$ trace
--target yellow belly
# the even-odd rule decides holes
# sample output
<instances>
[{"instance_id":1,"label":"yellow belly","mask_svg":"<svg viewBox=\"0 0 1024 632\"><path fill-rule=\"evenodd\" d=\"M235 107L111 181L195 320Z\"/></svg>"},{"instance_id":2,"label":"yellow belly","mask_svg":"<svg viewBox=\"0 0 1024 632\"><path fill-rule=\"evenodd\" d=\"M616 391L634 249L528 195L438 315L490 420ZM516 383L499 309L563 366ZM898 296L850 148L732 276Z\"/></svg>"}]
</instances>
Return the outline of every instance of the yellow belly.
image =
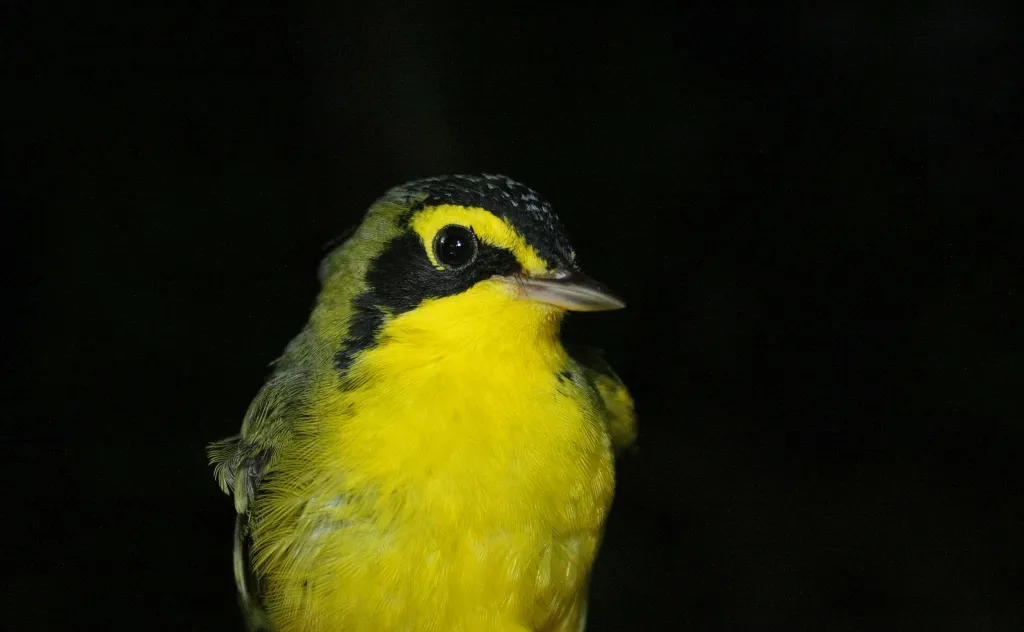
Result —
<instances>
[{"instance_id":1,"label":"yellow belly","mask_svg":"<svg viewBox=\"0 0 1024 632\"><path fill-rule=\"evenodd\" d=\"M576 538L545 536L535 532L478 534L474 533L449 534L442 538L417 532L399 530L384 537L362 534L356 543L340 547L331 554L346 553L332 559L300 581L298 576L269 587L274 600L268 604L272 619L280 630L575 630L586 599L586 578L599 537L596 533Z\"/></svg>"},{"instance_id":2,"label":"yellow belly","mask_svg":"<svg viewBox=\"0 0 1024 632\"><path fill-rule=\"evenodd\" d=\"M571 364L560 344L527 344L511 334L508 349L480 348L441 341L435 348L417 336L416 323L402 322L383 331L385 343L365 353L356 369L355 388L341 388L325 379L317 408L296 426L297 440L276 454L254 511L254 564L263 583L265 607L278 630L406 630L410 631L575 630L585 608L587 581L614 490L613 462L607 430L593 398L580 376L558 374ZM452 329L465 337L468 326Z\"/></svg>"},{"instance_id":3,"label":"yellow belly","mask_svg":"<svg viewBox=\"0 0 1024 632\"><path fill-rule=\"evenodd\" d=\"M256 547L276 546L280 555L266 558L263 566L268 609L279 630L575 630L585 603L588 576L599 542L613 486L612 461L605 449L588 455L578 454L572 465L548 463L549 476L541 476L524 462L517 467L500 467L498 454L489 455L490 467L471 470L438 468L416 483L403 477L350 484L316 486L291 529L260 529ZM352 472L336 473L337 480L353 479ZM325 484L332 476L319 478Z\"/></svg>"}]
</instances>

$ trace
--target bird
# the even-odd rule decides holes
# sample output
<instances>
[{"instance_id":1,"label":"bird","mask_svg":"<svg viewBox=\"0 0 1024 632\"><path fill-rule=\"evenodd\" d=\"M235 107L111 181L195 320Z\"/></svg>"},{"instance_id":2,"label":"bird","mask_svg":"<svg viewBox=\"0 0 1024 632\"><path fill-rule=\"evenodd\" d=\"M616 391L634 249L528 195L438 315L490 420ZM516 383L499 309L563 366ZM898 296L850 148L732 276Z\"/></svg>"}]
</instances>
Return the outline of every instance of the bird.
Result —
<instances>
[{"instance_id":1,"label":"bird","mask_svg":"<svg viewBox=\"0 0 1024 632\"><path fill-rule=\"evenodd\" d=\"M326 254L319 268L320 291L305 327L288 344L246 412L239 434L210 444L207 451L220 489L233 497L235 514L233 567L239 602L249 631L577 631L586 628L589 579L614 494L616 456L637 438L634 403L626 387L597 350L565 346L560 333L565 313L620 309L623 301L583 273L560 219L538 192L504 175L432 176L392 188L370 206L359 225Z\"/></svg>"}]
</instances>

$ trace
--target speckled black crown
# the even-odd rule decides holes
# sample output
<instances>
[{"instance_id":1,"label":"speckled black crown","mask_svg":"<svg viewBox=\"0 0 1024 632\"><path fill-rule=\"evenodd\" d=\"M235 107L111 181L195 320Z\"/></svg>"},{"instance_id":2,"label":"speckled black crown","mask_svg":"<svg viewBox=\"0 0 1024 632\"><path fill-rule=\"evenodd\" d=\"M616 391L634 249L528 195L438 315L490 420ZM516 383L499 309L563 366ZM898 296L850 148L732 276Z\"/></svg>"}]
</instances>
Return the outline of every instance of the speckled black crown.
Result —
<instances>
[{"instance_id":1,"label":"speckled black crown","mask_svg":"<svg viewBox=\"0 0 1024 632\"><path fill-rule=\"evenodd\" d=\"M423 198L412 206L412 211L428 206L447 204L484 208L508 222L533 246L544 259L554 266L574 267L574 255L564 228L549 204L534 190L503 175L482 174L478 175L449 175L426 178L410 182L395 189L393 193L406 196L407 200Z\"/></svg>"}]
</instances>

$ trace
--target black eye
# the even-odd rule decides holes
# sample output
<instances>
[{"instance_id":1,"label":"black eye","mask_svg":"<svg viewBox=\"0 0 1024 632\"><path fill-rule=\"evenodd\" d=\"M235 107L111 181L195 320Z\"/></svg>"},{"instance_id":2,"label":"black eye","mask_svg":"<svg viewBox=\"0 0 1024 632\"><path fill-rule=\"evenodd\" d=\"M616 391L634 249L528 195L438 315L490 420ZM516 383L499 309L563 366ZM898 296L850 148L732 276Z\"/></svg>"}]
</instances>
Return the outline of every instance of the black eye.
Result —
<instances>
[{"instance_id":1,"label":"black eye","mask_svg":"<svg viewBox=\"0 0 1024 632\"><path fill-rule=\"evenodd\" d=\"M439 230L434 240L433 247L437 261L446 267L456 269L464 267L473 261L477 252L477 242L474 234L467 228L455 225L450 225Z\"/></svg>"}]
</instances>

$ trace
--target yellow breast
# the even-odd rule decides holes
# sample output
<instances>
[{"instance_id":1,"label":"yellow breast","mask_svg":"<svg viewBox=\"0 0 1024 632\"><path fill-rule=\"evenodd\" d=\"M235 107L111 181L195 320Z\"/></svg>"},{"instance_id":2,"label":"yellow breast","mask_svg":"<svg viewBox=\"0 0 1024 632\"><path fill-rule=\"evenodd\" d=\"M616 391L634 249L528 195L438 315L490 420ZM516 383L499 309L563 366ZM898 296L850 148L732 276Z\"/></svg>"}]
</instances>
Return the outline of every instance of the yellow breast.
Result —
<instances>
[{"instance_id":1,"label":"yellow breast","mask_svg":"<svg viewBox=\"0 0 1024 632\"><path fill-rule=\"evenodd\" d=\"M342 386L324 376L315 410L297 425L296 440L276 457L255 513L255 566L264 581L267 611L280 630L575 630L585 604L587 579L613 493L613 466L607 431L592 397L557 340L557 317L528 302L501 304L473 297L488 290L485 283L459 297L425 305L390 321L381 332L379 345L362 354ZM538 326L538 320L551 319L550 326Z\"/></svg>"}]
</instances>

